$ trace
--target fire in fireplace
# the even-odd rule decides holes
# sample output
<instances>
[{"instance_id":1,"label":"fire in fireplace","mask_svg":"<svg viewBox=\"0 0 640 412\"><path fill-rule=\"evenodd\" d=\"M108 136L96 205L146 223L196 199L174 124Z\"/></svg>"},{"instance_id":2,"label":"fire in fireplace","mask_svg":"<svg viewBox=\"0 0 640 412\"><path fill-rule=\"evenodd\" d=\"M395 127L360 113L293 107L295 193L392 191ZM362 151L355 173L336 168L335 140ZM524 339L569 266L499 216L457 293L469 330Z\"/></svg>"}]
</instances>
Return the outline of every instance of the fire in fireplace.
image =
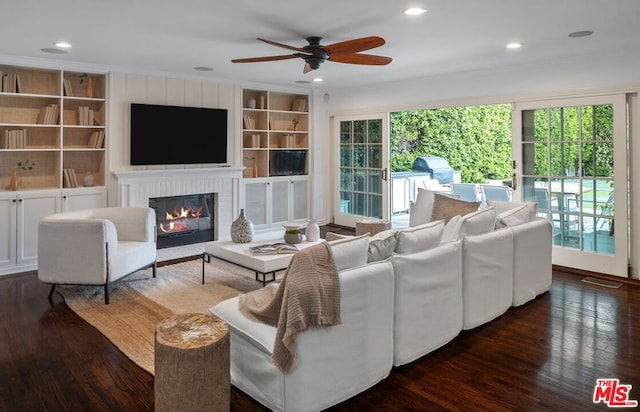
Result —
<instances>
[{"instance_id":1,"label":"fire in fireplace","mask_svg":"<svg viewBox=\"0 0 640 412\"><path fill-rule=\"evenodd\" d=\"M158 249L214 240L214 210L215 194L200 194L154 198L149 198L149 206L154 209L156 213L158 238L157 243Z\"/></svg>"}]
</instances>

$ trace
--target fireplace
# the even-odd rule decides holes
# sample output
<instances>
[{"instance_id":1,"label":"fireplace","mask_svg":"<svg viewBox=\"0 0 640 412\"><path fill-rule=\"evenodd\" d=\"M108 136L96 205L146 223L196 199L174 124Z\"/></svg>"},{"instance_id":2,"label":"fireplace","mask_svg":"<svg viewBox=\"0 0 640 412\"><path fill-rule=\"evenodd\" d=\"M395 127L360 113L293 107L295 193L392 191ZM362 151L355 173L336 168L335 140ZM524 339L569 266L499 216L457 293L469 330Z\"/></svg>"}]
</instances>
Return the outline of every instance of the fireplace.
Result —
<instances>
[{"instance_id":1,"label":"fireplace","mask_svg":"<svg viewBox=\"0 0 640 412\"><path fill-rule=\"evenodd\" d=\"M197 194L149 198L149 206L155 210L157 223L157 249L210 241L214 240L214 229L215 193Z\"/></svg>"}]
</instances>

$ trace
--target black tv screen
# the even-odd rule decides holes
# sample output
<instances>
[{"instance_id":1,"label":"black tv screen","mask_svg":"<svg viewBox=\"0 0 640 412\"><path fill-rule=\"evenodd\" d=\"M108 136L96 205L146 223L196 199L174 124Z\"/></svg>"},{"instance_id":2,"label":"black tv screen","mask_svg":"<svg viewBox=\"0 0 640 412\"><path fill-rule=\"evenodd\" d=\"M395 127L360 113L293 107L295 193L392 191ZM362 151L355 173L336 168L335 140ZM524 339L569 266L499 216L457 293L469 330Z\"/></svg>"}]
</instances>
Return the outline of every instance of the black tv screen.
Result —
<instances>
[{"instance_id":1,"label":"black tv screen","mask_svg":"<svg viewBox=\"0 0 640 412\"><path fill-rule=\"evenodd\" d=\"M275 154L274 168L271 173L273 175L301 175L305 174L306 158L307 150L277 150Z\"/></svg>"},{"instance_id":2,"label":"black tv screen","mask_svg":"<svg viewBox=\"0 0 640 412\"><path fill-rule=\"evenodd\" d=\"M209 164L227 164L227 109L222 109L131 103L130 112L130 165L137 165Z\"/></svg>"}]
</instances>

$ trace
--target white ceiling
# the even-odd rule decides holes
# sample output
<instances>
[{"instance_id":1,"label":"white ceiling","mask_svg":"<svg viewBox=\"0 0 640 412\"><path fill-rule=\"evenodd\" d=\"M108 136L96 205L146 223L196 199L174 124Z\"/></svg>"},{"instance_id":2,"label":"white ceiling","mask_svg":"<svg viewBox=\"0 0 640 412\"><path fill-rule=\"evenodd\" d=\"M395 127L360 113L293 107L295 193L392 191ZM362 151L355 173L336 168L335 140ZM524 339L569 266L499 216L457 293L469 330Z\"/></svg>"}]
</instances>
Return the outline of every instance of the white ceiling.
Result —
<instances>
[{"instance_id":1,"label":"white ceiling","mask_svg":"<svg viewBox=\"0 0 640 412\"><path fill-rule=\"evenodd\" d=\"M296 81L308 81L317 76L324 78L323 88L327 89L362 86L384 82L452 73L523 65L590 55L611 54L611 50L640 54L640 0L419 0L415 1L355 0L294 1L288 0L108 0L4 0L2 7L0 57L12 55L56 60L68 65L97 65L112 70L153 73L183 77L202 77L222 81L274 84L294 86ZM259 37L298 47L306 45L306 36L322 36L324 45L369 35L378 35L386 39L386 45L366 52L392 57L394 62L386 66L360 66L327 61L316 71L302 74L304 63L301 59L259 63L232 64L230 60L236 58L289 54L289 50L272 46L255 39ZM54 42L63 40L70 42L72 47L67 54L42 53L42 48L54 48ZM408 17L402 13L404 8L417 5L427 8L427 13L417 17ZM595 34L582 38L568 38L569 32L591 30ZM504 45L515 40L525 44L520 50L507 50ZM213 72L195 72L195 66L210 66Z\"/></svg>"}]
</instances>

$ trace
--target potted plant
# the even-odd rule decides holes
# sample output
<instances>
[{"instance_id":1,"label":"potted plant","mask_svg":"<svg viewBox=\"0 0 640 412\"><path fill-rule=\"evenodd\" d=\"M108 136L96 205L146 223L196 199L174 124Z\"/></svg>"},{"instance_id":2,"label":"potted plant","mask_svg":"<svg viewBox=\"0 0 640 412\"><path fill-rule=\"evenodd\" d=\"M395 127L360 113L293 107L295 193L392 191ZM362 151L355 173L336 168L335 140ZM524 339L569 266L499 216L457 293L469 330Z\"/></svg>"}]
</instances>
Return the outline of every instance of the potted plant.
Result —
<instances>
[{"instance_id":1,"label":"potted plant","mask_svg":"<svg viewBox=\"0 0 640 412\"><path fill-rule=\"evenodd\" d=\"M287 243L292 244L296 244L301 242L302 241L302 237L301 230L297 228L290 228L285 230L284 241Z\"/></svg>"}]
</instances>

